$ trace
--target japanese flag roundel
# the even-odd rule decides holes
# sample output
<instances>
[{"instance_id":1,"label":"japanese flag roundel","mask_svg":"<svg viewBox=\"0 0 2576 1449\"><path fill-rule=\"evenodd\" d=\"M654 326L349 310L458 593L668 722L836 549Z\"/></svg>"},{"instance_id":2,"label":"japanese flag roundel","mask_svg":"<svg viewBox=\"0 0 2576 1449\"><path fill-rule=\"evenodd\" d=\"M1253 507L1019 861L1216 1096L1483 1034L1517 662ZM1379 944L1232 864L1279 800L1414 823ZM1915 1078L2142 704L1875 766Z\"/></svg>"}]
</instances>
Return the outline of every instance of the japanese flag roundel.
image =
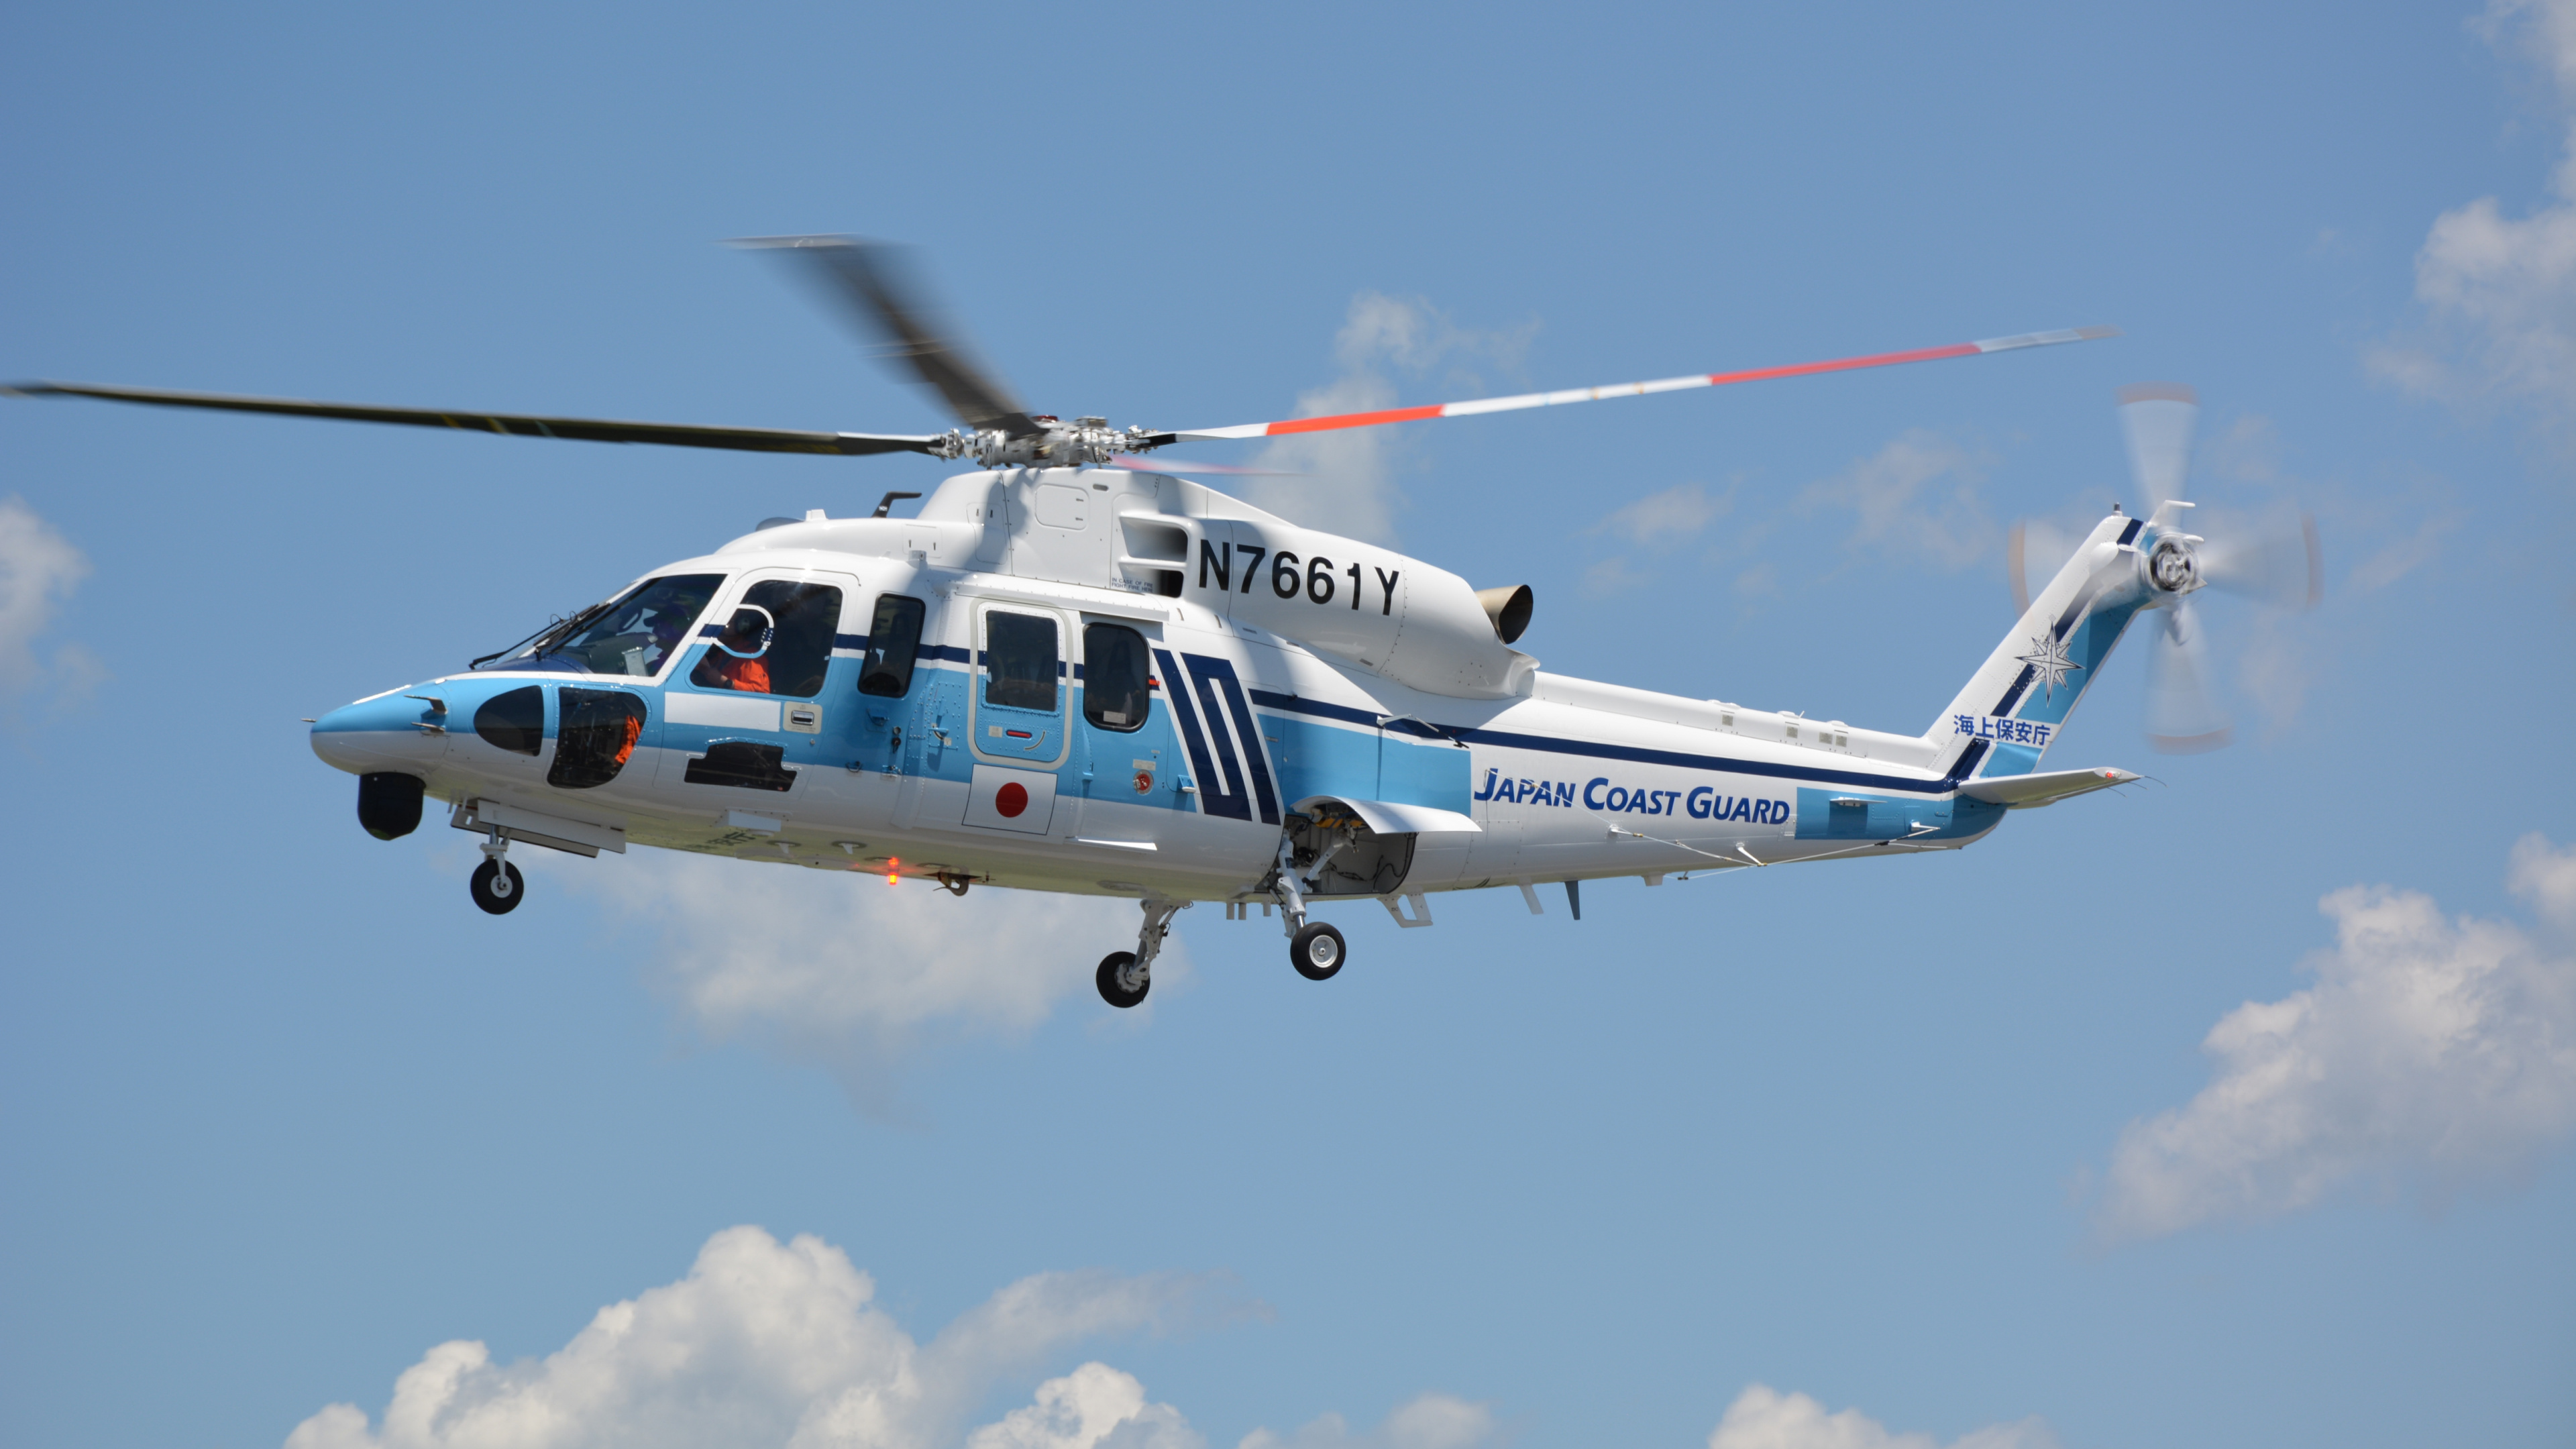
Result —
<instances>
[{"instance_id":1,"label":"japanese flag roundel","mask_svg":"<svg viewBox=\"0 0 2576 1449\"><path fill-rule=\"evenodd\" d=\"M963 824L1043 835L1049 828L1055 796L1055 776L1050 773L1016 770L978 764L974 767L969 796L963 816Z\"/></svg>"}]
</instances>

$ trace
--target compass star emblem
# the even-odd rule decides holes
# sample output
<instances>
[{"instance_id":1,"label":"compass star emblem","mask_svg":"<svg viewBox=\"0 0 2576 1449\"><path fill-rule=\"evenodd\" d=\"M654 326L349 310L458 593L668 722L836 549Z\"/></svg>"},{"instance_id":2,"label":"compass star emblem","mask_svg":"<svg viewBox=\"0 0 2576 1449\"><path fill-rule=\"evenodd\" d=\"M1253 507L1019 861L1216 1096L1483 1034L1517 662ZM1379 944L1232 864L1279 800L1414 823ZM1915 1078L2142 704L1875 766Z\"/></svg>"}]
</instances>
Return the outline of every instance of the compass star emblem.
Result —
<instances>
[{"instance_id":1,"label":"compass star emblem","mask_svg":"<svg viewBox=\"0 0 2576 1449\"><path fill-rule=\"evenodd\" d=\"M2061 641L2049 635L2032 637L2033 651L2016 657L2018 661L2030 666L2043 680L2045 697L2053 698L2054 685L2064 682L2069 673L2084 668L2071 660Z\"/></svg>"}]
</instances>

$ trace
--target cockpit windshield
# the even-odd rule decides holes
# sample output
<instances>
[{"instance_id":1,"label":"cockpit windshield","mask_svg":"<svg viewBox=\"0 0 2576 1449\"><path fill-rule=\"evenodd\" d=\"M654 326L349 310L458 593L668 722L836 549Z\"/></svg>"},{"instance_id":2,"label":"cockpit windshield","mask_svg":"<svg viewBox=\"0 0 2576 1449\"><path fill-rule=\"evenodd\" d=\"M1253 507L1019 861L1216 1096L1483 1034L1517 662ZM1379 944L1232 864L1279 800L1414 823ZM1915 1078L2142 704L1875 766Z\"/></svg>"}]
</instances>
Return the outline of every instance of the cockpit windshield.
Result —
<instances>
[{"instance_id":1,"label":"cockpit windshield","mask_svg":"<svg viewBox=\"0 0 2576 1449\"><path fill-rule=\"evenodd\" d=\"M543 670L648 677L658 674L664 662L687 643L689 629L706 609L725 579L723 574L691 574L650 579L623 594L545 629L490 668L505 671Z\"/></svg>"}]
</instances>

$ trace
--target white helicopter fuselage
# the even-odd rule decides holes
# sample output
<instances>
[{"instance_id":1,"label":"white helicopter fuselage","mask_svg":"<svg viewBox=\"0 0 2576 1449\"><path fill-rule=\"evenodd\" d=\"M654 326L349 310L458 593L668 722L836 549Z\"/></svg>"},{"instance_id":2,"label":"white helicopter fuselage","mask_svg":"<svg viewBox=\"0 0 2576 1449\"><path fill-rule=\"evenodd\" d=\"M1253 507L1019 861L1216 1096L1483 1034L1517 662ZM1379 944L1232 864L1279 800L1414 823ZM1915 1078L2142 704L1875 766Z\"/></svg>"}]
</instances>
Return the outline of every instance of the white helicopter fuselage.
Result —
<instances>
[{"instance_id":1,"label":"white helicopter fuselage","mask_svg":"<svg viewBox=\"0 0 2576 1449\"><path fill-rule=\"evenodd\" d=\"M914 519L822 517L774 524L638 581L681 579L705 605L680 641L619 636L580 655L536 653L360 700L316 722L312 747L333 766L446 802L451 823L487 837L591 854L645 845L842 872L1130 897L1154 904L1372 898L1410 922L1426 893L1943 850L1981 839L2007 811L2136 778L2118 770L2038 772L2039 759L2135 610L2159 602L2137 559L2142 520L2108 517L1930 731L1905 735L1548 674L1510 644L1467 582L1410 556L1292 524L1201 485L1155 473L1089 468L986 471L947 479ZM778 626L763 644L729 649L719 636L745 616Z\"/></svg>"}]
</instances>

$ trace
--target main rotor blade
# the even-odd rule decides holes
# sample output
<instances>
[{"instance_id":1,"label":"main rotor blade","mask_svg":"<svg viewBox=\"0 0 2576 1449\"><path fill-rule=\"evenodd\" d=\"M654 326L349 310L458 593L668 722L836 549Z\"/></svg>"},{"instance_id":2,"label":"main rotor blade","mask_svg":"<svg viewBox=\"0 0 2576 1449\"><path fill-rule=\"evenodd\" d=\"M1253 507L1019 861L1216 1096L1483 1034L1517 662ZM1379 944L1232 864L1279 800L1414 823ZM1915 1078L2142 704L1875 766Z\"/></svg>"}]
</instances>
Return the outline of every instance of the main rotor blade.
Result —
<instances>
[{"instance_id":1,"label":"main rotor blade","mask_svg":"<svg viewBox=\"0 0 2576 1449\"><path fill-rule=\"evenodd\" d=\"M894 452L933 452L941 439L935 436L878 435L459 412L50 382L31 382L0 386L0 394L27 396L73 396L155 405L431 427L506 435L617 443L636 443L778 453L865 455Z\"/></svg>"},{"instance_id":2,"label":"main rotor blade","mask_svg":"<svg viewBox=\"0 0 2576 1449\"><path fill-rule=\"evenodd\" d=\"M1437 418L1468 416L1790 377L1896 365L2100 339L2120 335L2116 327L2096 326L2015 336L1937 347L1731 372L1683 376L1658 380L1414 407L1314 417L1151 435L1161 441L1251 438L1316 432Z\"/></svg>"},{"instance_id":3,"label":"main rotor blade","mask_svg":"<svg viewBox=\"0 0 2576 1449\"><path fill-rule=\"evenodd\" d=\"M998 429L1010 437L1032 437L1043 432L1002 383L979 365L944 320L900 248L845 235L740 238L730 245L750 249L777 250L801 257L883 342L883 354L902 359L923 382L938 392L955 416L976 430Z\"/></svg>"}]
</instances>

